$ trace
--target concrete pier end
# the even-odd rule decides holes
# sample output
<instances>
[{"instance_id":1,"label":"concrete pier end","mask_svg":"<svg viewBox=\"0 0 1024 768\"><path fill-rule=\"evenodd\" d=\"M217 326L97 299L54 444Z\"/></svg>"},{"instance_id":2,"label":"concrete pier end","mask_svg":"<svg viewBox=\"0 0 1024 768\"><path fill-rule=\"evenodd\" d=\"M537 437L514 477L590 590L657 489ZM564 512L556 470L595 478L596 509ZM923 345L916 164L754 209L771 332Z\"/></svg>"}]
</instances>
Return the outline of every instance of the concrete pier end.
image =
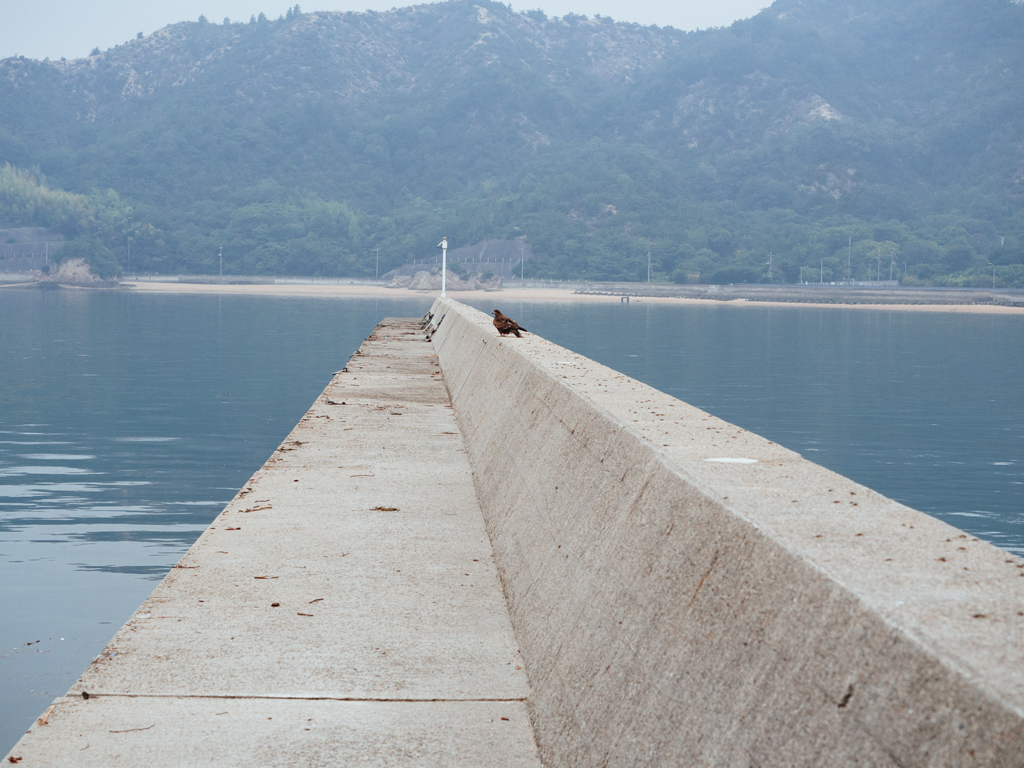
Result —
<instances>
[{"instance_id":1,"label":"concrete pier end","mask_svg":"<svg viewBox=\"0 0 1024 768\"><path fill-rule=\"evenodd\" d=\"M549 765L833 766L1024 766L1024 561L801 458L797 454L534 335L500 339L488 316L446 298L432 307L432 338L473 469L476 488L532 690L527 704L543 762Z\"/></svg>"}]
</instances>

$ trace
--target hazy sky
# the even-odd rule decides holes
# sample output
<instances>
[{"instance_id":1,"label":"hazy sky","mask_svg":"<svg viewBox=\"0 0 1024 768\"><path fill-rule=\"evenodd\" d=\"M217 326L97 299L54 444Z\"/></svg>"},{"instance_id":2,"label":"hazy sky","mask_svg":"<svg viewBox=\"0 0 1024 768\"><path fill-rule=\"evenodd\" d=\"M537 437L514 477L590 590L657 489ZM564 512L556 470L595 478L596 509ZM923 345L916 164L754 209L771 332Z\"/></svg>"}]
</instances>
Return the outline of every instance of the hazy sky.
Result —
<instances>
[{"instance_id":1,"label":"hazy sky","mask_svg":"<svg viewBox=\"0 0 1024 768\"><path fill-rule=\"evenodd\" d=\"M171 23L197 19L202 13L211 22L221 23L225 17L244 22L261 11L271 18L278 18L297 0L165 0L161 2L141 2L137 0L0 0L0 59L16 55L40 59L78 58L87 55L94 46L104 50L134 37L140 31L147 35ZM616 20L675 27L684 30L726 25L737 19L749 17L770 4L770 0L529 0L523 2L511 1L515 10L540 8L553 17L570 12L592 16L598 13ZM387 0L299 0L302 11L386 10L399 5L412 5Z\"/></svg>"}]
</instances>

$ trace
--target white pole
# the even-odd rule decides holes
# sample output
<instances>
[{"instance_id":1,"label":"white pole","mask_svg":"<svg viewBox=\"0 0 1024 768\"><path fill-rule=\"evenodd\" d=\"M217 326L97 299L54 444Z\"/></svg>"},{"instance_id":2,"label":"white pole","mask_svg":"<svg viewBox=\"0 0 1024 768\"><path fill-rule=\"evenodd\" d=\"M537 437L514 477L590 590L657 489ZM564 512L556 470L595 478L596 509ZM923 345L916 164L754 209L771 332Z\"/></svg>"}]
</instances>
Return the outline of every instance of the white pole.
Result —
<instances>
[{"instance_id":1,"label":"white pole","mask_svg":"<svg viewBox=\"0 0 1024 768\"><path fill-rule=\"evenodd\" d=\"M223 274L223 248L224 247L220 246L219 253L219 273L221 277Z\"/></svg>"},{"instance_id":2,"label":"white pole","mask_svg":"<svg viewBox=\"0 0 1024 768\"><path fill-rule=\"evenodd\" d=\"M439 244L439 246L442 250L442 276L441 297L446 298L446 263L447 241L446 235Z\"/></svg>"}]
</instances>

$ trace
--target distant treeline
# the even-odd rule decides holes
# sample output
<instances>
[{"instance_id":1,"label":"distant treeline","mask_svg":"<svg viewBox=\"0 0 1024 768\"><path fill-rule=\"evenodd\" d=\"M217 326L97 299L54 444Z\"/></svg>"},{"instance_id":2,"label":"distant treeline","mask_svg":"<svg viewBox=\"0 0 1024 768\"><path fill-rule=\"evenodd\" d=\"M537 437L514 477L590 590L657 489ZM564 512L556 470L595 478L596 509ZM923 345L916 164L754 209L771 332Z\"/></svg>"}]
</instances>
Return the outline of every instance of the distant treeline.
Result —
<instances>
[{"instance_id":1,"label":"distant treeline","mask_svg":"<svg viewBox=\"0 0 1024 768\"><path fill-rule=\"evenodd\" d=\"M304 14L297 6L281 19L254 18L248 23L182 23L79 62L40 62L17 58L0 62L0 162L0 226L48 226L66 235L61 256L85 255L99 271L215 272L222 246L225 273L373 276L379 248L380 272L432 253L442 234L456 247L490 239L524 239L536 255L524 268L528 278L646 280L649 255L656 281L727 283L899 279L916 284L1024 286L1024 8L1007 0L779 1L757 16L723 29L688 33L570 15L558 20L485 0L455 0L382 13Z\"/></svg>"}]
</instances>

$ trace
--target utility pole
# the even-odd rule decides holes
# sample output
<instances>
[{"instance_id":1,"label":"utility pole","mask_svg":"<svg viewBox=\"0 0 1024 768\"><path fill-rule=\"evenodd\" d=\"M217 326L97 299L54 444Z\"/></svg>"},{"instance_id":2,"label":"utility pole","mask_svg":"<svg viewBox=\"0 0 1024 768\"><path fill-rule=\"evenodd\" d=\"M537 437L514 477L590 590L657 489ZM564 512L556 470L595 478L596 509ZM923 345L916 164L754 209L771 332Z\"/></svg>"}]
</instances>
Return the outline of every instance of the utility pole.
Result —
<instances>
[{"instance_id":1,"label":"utility pole","mask_svg":"<svg viewBox=\"0 0 1024 768\"><path fill-rule=\"evenodd\" d=\"M521 281L524 281L524 271L525 251L525 247L524 243L521 243Z\"/></svg>"},{"instance_id":2,"label":"utility pole","mask_svg":"<svg viewBox=\"0 0 1024 768\"><path fill-rule=\"evenodd\" d=\"M220 246L219 251L219 263L220 261L219 272L220 276L224 275L223 274L223 248L224 247Z\"/></svg>"},{"instance_id":3,"label":"utility pole","mask_svg":"<svg viewBox=\"0 0 1024 768\"><path fill-rule=\"evenodd\" d=\"M438 246L442 251L442 276L441 297L446 298L446 254L448 245L446 235L438 245Z\"/></svg>"},{"instance_id":4,"label":"utility pole","mask_svg":"<svg viewBox=\"0 0 1024 768\"><path fill-rule=\"evenodd\" d=\"M127 242L127 252L126 267L130 267L130 249L131 241L130 238Z\"/></svg>"},{"instance_id":5,"label":"utility pole","mask_svg":"<svg viewBox=\"0 0 1024 768\"><path fill-rule=\"evenodd\" d=\"M648 260L647 279L647 283L650 283L651 273L651 253L649 249L648 254Z\"/></svg>"},{"instance_id":6,"label":"utility pole","mask_svg":"<svg viewBox=\"0 0 1024 768\"><path fill-rule=\"evenodd\" d=\"M379 247L375 249L376 253L375 279L379 279Z\"/></svg>"},{"instance_id":7,"label":"utility pole","mask_svg":"<svg viewBox=\"0 0 1024 768\"><path fill-rule=\"evenodd\" d=\"M768 274L768 282L771 283L772 281L772 270L773 252L769 251Z\"/></svg>"},{"instance_id":8,"label":"utility pole","mask_svg":"<svg viewBox=\"0 0 1024 768\"><path fill-rule=\"evenodd\" d=\"M820 263L820 271L819 284L823 286L823 258Z\"/></svg>"},{"instance_id":9,"label":"utility pole","mask_svg":"<svg viewBox=\"0 0 1024 768\"><path fill-rule=\"evenodd\" d=\"M852 237L850 235L848 245L848 269L847 278L849 282L852 282L851 256L852 254Z\"/></svg>"}]
</instances>

